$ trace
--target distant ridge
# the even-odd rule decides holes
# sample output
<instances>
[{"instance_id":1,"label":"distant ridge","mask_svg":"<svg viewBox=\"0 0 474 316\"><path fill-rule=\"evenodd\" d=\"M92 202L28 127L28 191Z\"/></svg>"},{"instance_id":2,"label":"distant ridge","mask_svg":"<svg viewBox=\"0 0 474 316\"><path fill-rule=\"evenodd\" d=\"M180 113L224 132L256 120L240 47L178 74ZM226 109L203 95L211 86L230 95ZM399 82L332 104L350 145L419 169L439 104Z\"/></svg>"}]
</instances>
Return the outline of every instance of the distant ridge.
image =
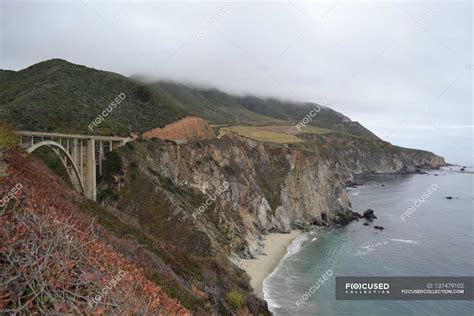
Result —
<instances>
[{"instance_id":1,"label":"distant ridge","mask_svg":"<svg viewBox=\"0 0 474 316\"><path fill-rule=\"evenodd\" d=\"M178 102L191 113L198 116L205 116L206 119L215 124L258 123L279 123L284 121L297 123L310 113L315 107L321 109L312 119L309 124L310 125L321 127L357 136L377 139L377 136L357 122L353 122L347 117L342 114L327 107L322 107L315 103L284 101L273 98L263 98L252 96L237 96L226 93L214 88L199 88L168 81L160 81L152 85Z\"/></svg>"},{"instance_id":2,"label":"distant ridge","mask_svg":"<svg viewBox=\"0 0 474 316\"><path fill-rule=\"evenodd\" d=\"M195 116L203 118L212 124L284 124L297 124L315 108L320 106L314 103L283 101L273 98L260 98L252 96L235 96L213 88L199 88L168 81L161 81L153 83L141 81L139 76L128 78L116 73L99 70L76 64L60 59L51 59L31 66L16 72L12 71L0 70L0 107L4 120L19 129L93 134L128 135L133 132L140 133L164 126L187 116ZM322 108L311 120L308 124L359 137L378 139L374 134L357 122L352 121L342 114L327 107ZM116 108L92 130L87 126L122 93L126 96L122 103Z\"/></svg>"}]
</instances>

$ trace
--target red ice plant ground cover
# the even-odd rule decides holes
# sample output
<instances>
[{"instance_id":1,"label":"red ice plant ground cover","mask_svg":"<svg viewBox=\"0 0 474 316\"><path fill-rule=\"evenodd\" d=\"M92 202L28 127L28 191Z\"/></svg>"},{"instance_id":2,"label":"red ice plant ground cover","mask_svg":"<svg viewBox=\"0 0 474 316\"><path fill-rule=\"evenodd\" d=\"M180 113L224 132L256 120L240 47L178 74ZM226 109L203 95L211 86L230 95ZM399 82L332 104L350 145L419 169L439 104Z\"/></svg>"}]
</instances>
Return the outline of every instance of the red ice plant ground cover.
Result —
<instances>
[{"instance_id":1,"label":"red ice plant ground cover","mask_svg":"<svg viewBox=\"0 0 474 316\"><path fill-rule=\"evenodd\" d=\"M24 154L15 149L0 151L0 162L7 165L6 176L0 179L0 199L20 182L22 189L0 212L0 284L0 312L28 314L42 313L135 314L175 315L188 315L191 314L175 300L166 295L157 285L146 278L143 270L130 262L99 237L108 233L77 208L73 201L79 198L76 193L66 187L39 162L29 160Z\"/></svg>"}]
</instances>

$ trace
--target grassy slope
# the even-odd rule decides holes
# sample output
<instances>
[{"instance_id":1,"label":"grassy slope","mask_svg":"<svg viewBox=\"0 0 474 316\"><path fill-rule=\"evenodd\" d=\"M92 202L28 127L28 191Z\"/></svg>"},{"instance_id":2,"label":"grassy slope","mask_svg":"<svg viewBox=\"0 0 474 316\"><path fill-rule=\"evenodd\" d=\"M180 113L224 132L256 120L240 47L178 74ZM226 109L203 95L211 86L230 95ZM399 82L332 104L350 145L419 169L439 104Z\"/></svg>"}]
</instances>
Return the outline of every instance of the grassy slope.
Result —
<instances>
[{"instance_id":1,"label":"grassy slope","mask_svg":"<svg viewBox=\"0 0 474 316\"><path fill-rule=\"evenodd\" d=\"M271 98L259 98L252 96L236 97L237 102L246 108L257 113L277 118L282 120L299 122L313 110L318 105L315 103L307 103L287 101L283 101ZM321 107L319 112L313 118L309 125L330 129L343 133L358 136L370 138L377 138L374 134L357 122L349 122L349 119L342 114L327 107Z\"/></svg>"},{"instance_id":2,"label":"grassy slope","mask_svg":"<svg viewBox=\"0 0 474 316\"><path fill-rule=\"evenodd\" d=\"M92 133L87 126L122 92L126 93L126 98L97 128L96 133L128 135L130 130L142 131L157 127L174 121L186 115L184 109L165 96L118 74L107 72L69 63L63 60L54 59L40 63L19 71L7 74L0 73L0 108L9 110L5 120L21 130L37 130L63 132Z\"/></svg>"},{"instance_id":3,"label":"grassy slope","mask_svg":"<svg viewBox=\"0 0 474 316\"><path fill-rule=\"evenodd\" d=\"M306 126L299 131L295 125L268 125L262 126L240 125L234 125L220 128L219 133L221 136L227 132L232 132L251 139L264 142L287 144L288 143L292 143L305 142L304 138L298 136L298 134L304 133L315 134L327 134L331 133L335 135L335 137L344 137L349 136L332 130L311 126Z\"/></svg>"},{"instance_id":4,"label":"grassy slope","mask_svg":"<svg viewBox=\"0 0 474 316\"><path fill-rule=\"evenodd\" d=\"M260 114L245 108L240 105L234 96L225 93L216 89L200 89L191 87L181 84L169 82L160 82L153 85L157 90L167 94L171 98L182 104L188 111L194 115L202 117L206 119L213 124L257 123L273 123L280 122L280 119L275 118Z\"/></svg>"},{"instance_id":5,"label":"grassy slope","mask_svg":"<svg viewBox=\"0 0 474 316\"><path fill-rule=\"evenodd\" d=\"M215 124L243 124L248 123L252 124L259 123L264 124L288 122L298 122L304 118L318 104L287 101L283 101L272 98L262 98L251 96L241 97L225 93L216 89L209 89L192 87L177 83L162 81L152 85L156 88L182 104L187 110L195 115L203 117ZM352 122L346 117L340 113L324 106L309 124L310 125L330 129L342 133L351 135L376 139L376 136L357 122Z\"/></svg>"}]
</instances>

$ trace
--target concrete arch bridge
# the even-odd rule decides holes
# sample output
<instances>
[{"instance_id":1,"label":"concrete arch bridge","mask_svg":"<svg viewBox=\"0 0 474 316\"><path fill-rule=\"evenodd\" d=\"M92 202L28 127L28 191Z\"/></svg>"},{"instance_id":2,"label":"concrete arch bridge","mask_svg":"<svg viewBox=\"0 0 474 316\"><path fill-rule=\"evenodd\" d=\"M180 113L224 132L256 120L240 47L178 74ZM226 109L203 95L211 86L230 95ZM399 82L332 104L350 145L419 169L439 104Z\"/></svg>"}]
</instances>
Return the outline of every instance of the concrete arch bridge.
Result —
<instances>
[{"instance_id":1,"label":"concrete arch bridge","mask_svg":"<svg viewBox=\"0 0 474 316\"><path fill-rule=\"evenodd\" d=\"M124 145L133 138L106 136L99 136L71 134L24 131L17 132L19 137L21 146L31 153L40 148L44 147L48 148L57 155L64 166L73 185L76 191L81 193L91 200L96 200L96 174L102 175L102 163L105 151L111 151L117 147Z\"/></svg>"}]
</instances>

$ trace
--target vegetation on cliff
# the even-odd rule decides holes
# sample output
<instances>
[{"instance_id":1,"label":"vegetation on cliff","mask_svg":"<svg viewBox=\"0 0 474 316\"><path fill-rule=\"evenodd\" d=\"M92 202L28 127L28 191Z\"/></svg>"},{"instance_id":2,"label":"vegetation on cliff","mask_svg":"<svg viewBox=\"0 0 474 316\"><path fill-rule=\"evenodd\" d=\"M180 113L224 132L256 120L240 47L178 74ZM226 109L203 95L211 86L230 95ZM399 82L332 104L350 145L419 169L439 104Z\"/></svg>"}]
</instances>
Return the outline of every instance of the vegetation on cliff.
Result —
<instances>
[{"instance_id":1,"label":"vegetation on cliff","mask_svg":"<svg viewBox=\"0 0 474 316\"><path fill-rule=\"evenodd\" d=\"M144 269L125 256L127 252L119 250L117 245L126 241L120 241L90 217L85 215L76 205L82 198L67 187L38 161L28 159L16 150L8 150L1 153L2 162L7 164L8 176L1 181L0 190L2 197L14 187L21 187L16 193L1 209L0 224L0 264L2 272L0 276L0 310L9 313L31 314L70 313L79 314L86 313L97 314L126 313L176 315L190 315L176 300L170 298L154 283L146 278Z\"/></svg>"},{"instance_id":2,"label":"vegetation on cliff","mask_svg":"<svg viewBox=\"0 0 474 316\"><path fill-rule=\"evenodd\" d=\"M172 238L168 238L175 226L168 228L170 205L157 203L156 197L165 198L154 193L148 179L134 167L128 193L122 196L132 207L139 201L144 202L137 210L137 215L118 211L114 195L102 195L104 207L77 194L35 158L29 158L16 151L10 151L2 154L2 160L8 167L8 176L1 182L0 191L2 196L17 183L21 183L23 188L17 199L11 201L0 220L0 254L3 274L1 282L10 285L1 291L2 303L1 310L15 310L66 313L78 313L90 310L90 312L105 313L186 314L188 309L194 313L206 315L215 313L223 315L235 313L269 314L265 303L250 294L243 304L237 308L224 298L228 292L251 293L247 278L243 271L229 265L226 257L219 253L196 256L189 254L178 240L187 236L184 229ZM110 154L104 169L108 173L103 176L105 182L123 171L114 154ZM102 298L90 303L97 293L111 284L115 278L117 284ZM196 235L194 247L200 247L207 254L210 248ZM179 192L164 176L160 181L167 190ZM173 219L174 225L180 228L179 220ZM123 150L133 150L131 145ZM36 256L29 256L34 249ZM119 273L125 275L116 280Z\"/></svg>"}]
</instances>

